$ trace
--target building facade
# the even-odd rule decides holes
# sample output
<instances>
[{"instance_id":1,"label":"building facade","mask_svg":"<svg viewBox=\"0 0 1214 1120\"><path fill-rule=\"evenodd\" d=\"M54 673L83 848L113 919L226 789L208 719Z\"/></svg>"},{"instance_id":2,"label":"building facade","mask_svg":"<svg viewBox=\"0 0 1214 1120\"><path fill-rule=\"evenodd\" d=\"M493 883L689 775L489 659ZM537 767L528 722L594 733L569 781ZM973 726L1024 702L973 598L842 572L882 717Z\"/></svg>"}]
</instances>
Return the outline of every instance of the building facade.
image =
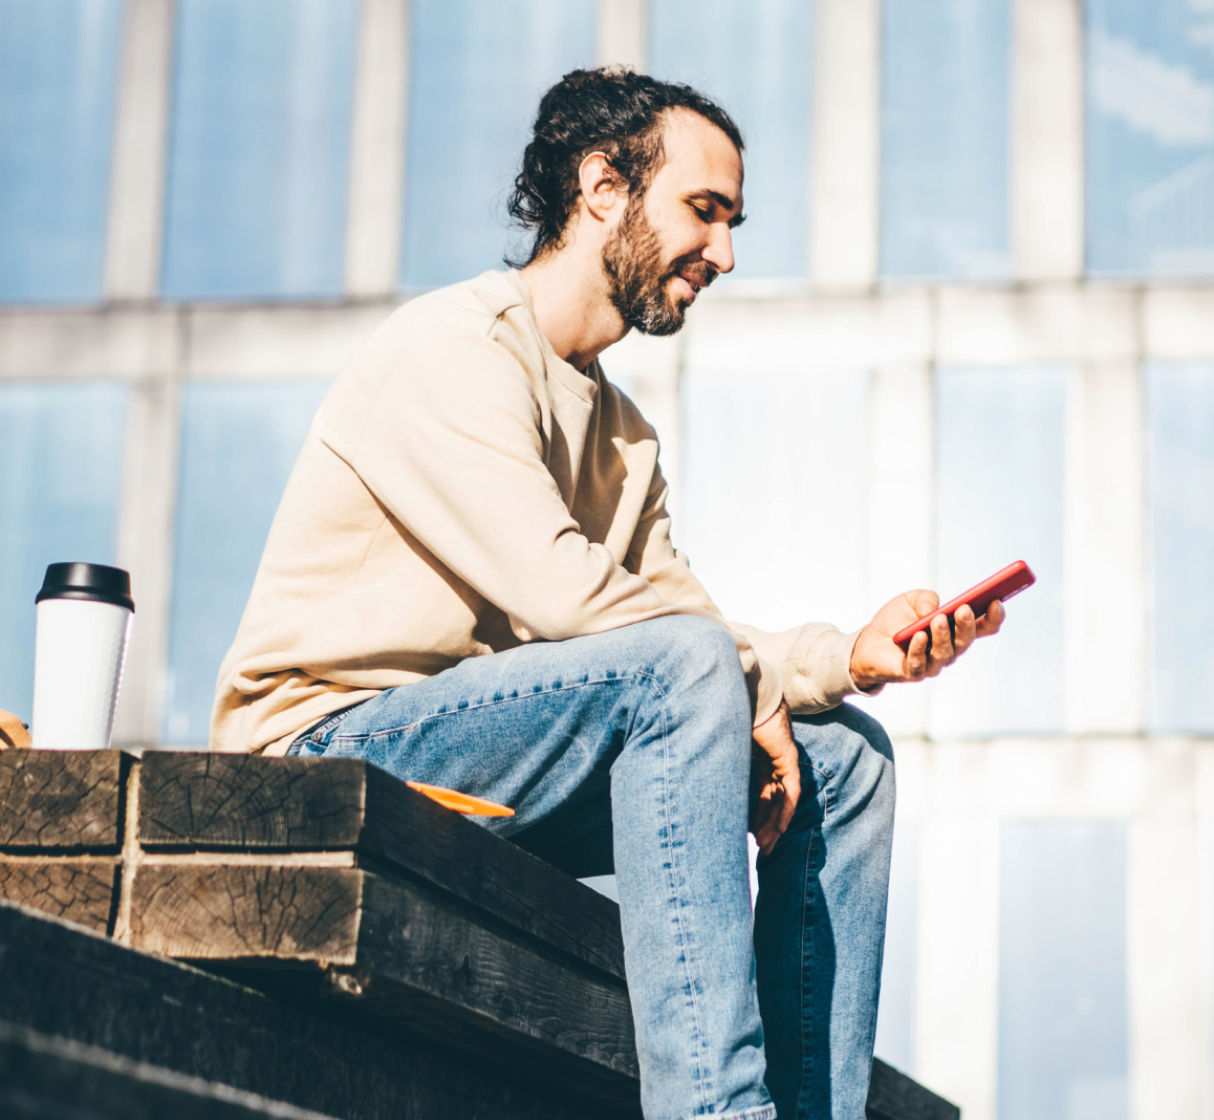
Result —
<instances>
[{"instance_id":1,"label":"building facade","mask_svg":"<svg viewBox=\"0 0 1214 1120\"><path fill-rule=\"evenodd\" d=\"M920 585L951 595L1018 557L1030 561L1040 583L1010 605L1005 633L939 680L862 701L896 737L899 807L878 1053L963 1105L967 1120L1214 1120L1214 412L1214 3L1206 0L844 0L301 0L0 0L0 705L29 716L35 592L48 561L112 561L132 571L137 618L115 735L121 744L186 748L204 743L216 670L239 621L271 517L313 412L345 357L404 297L496 267L511 244L502 206L540 91L573 66L617 61L701 86L736 114L747 137L746 225L735 239L739 267L702 298L675 339L626 338L602 362L658 427L674 496L676 539L727 614L778 630L814 618L857 629L891 594Z\"/></svg>"}]
</instances>

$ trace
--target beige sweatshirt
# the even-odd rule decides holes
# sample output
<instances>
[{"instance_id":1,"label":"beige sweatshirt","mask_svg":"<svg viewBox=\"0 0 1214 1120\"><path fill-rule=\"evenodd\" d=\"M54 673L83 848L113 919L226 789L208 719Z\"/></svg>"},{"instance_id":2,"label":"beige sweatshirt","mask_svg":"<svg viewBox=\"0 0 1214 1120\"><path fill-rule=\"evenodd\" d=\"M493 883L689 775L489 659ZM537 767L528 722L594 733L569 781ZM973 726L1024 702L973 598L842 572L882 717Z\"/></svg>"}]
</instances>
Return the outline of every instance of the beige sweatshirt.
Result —
<instances>
[{"instance_id":1,"label":"beige sweatshirt","mask_svg":"<svg viewBox=\"0 0 1214 1120\"><path fill-rule=\"evenodd\" d=\"M774 635L725 621L672 543L656 435L627 397L605 380L596 362L583 374L558 357L535 323L525 282L517 273L492 272L402 305L355 353L327 395L312 425L274 520L248 605L219 675L210 739L215 751L283 753L300 732L334 711L439 672L468 657L488 655L536 639L563 640L674 613L703 616L731 630L754 696L756 724L772 714L783 696L795 712L829 709L855 689L848 670L854 637L818 623Z\"/></svg>"}]
</instances>

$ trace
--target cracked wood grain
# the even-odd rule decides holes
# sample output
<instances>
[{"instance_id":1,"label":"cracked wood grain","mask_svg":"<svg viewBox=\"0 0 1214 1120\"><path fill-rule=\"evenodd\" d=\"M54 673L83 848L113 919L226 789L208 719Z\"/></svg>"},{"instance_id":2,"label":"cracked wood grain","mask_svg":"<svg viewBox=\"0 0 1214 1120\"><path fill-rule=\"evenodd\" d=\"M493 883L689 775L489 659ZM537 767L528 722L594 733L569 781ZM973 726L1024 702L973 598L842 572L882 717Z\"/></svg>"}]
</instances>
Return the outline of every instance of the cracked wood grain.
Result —
<instances>
[{"instance_id":1,"label":"cracked wood grain","mask_svg":"<svg viewBox=\"0 0 1214 1120\"><path fill-rule=\"evenodd\" d=\"M127 942L133 947L185 959L232 960L265 959L354 963L357 949L362 887L361 873L353 869L254 865L197 864L193 863L142 862L131 880Z\"/></svg>"},{"instance_id":2,"label":"cracked wood grain","mask_svg":"<svg viewBox=\"0 0 1214 1120\"><path fill-rule=\"evenodd\" d=\"M319 768L310 760L290 758L267 759L202 752L160 752L144 756L140 777L139 841L147 848L199 847L214 849L268 848L285 850L351 848L357 843L364 821L365 763L355 760L328 760Z\"/></svg>"},{"instance_id":3,"label":"cracked wood grain","mask_svg":"<svg viewBox=\"0 0 1214 1120\"><path fill-rule=\"evenodd\" d=\"M112 859L48 861L35 859L0 859L0 898L74 923L96 932L105 933L109 927L113 906L117 873L117 860Z\"/></svg>"},{"instance_id":4,"label":"cracked wood grain","mask_svg":"<svg viewBox=\"0 0 1214 1120\"><path fill-rule=\"evenodd\" d=\"M120 797L123 762L121 751L0 751L0 850L116 850L120 844Z\"/></svg>"},{"instance_id":5,"label":"cracked wood grain","mask_svg":"<svg viewBox=\"0 0 1214 1120\"><path fill-rule=\"evenodd\" d=\"M138 779L139 840L146 850L289 851L349 849L380 860L375 869L421 878L561 950L621 979L625 973L617 904L468 819L439 806L390 775L361 760L278 758L197 753L166 752L145 754Z\"/></svg>"}]
</instances>

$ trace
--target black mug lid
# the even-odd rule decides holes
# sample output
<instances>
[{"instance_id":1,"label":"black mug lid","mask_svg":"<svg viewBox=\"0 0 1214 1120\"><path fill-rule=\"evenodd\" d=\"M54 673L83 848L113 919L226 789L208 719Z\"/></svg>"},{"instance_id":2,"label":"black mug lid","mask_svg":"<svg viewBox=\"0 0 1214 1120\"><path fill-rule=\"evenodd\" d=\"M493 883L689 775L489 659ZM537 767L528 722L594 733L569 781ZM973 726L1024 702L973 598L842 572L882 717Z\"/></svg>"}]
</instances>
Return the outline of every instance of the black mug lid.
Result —
<instances>
[{"instance_id":1,"label":"black mug lid","mask_svg":"<svg viewBox=\"0 0 1214 1120\"><path fill-rule=\"evenodd\" d=\"M48 564L41 590L36 595L35 604L47 599L70 599L103 602L124 607L133 612L135 608L131 597L129 573L122 569L103 565L80 562Z\"/></svg>"}]
</instances>

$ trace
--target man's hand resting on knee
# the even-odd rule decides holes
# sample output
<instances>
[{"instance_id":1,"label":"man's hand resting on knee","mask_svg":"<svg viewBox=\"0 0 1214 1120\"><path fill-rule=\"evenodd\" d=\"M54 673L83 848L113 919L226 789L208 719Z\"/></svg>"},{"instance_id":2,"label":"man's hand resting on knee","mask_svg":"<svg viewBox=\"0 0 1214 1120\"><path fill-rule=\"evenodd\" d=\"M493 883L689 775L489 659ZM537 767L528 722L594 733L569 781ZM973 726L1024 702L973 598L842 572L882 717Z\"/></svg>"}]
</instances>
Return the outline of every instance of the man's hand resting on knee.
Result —
<instances>
[{"instance_id":1,"label":"man's hand resting on knee","mask_svg":"<svg viewBox=\"0 0 1214 1120\"><path fill-rule=\"evenodd\" d=\"M800 771L797 745L793 737L787 704L783 700L774 714L753 730L753 754L760 782L759 800L750 823L761 853L768 854L790 824L800 795Z\"/></svg>"},{"instance_id":2,"label":"man's hand resting on knee","mask_svg":"<svg viewBox=\"0 0 1214 1120\"><path fill-rule=\"evenodd\" d=\"M954 613L955 633L951 632L947 618L943 616L932 622L930 648L927 633L915 634L906 653L891 640L901 629L935 610L939 605L939 598L933 591L917 590L897 596L882 607L871 622L860 632L852 651L850 670L856 685L867 692L886 683L913 681L935 676L967 650L974 640L997 632L1005 616L1001 602L993 602L982 618L976 620L970 607L965 604Z\"/></svg>"}]
</instances>

